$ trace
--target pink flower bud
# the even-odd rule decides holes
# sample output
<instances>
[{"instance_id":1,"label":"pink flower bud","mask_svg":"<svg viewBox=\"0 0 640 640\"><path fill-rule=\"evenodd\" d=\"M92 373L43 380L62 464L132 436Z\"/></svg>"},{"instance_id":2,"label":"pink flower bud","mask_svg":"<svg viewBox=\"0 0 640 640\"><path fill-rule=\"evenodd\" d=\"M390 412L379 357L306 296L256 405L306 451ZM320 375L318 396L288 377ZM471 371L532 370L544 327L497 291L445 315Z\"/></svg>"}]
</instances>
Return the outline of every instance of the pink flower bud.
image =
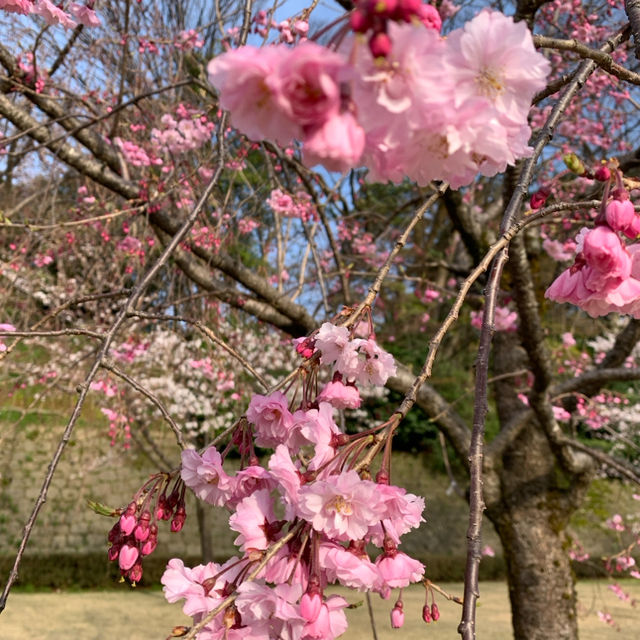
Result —
<instances>
[{"instance_id":1,"label":"pink flower bud","mask_svg":"<svg viewBox=\"0 0 640 640\"><path fill-rule=\"evenodd\" d=\"M607 204L605 214L607 224L615 231L620 231L624 232L632 226L636 217L634 207L629 199L614 199Z\"/></svg>"},{"instance_id":2,"label":"pink flower bud","mask_svg":"<svg viewBox=\"0 0 640 640\"><path fill-rule=\"evenodd\" d=\"M609 180L611 176L611 172L609 168L605 166L600 166L596 171L594 175L595 179L602 182L605 182Z\"/></svg>"},{"instance_id":3,"label":"pink flower bud","mask_svg":"<svg viewBox=\"0 0 640 640\"><path fill-rule=\"evenodd\" d=\"M433 620L432 619L430 608L428 604L423 605L422 613L422 617L425 623L429 623Z\"/></svg>"},{"instance_id":4,"label":"pink flower bud","mask_svg":"<svg viewBox=\"0 0 640 640\"><path fill-rule=\"evenodd\" d=\"M396 603L390 614L392 628L400 628L404 625L404 620L403 603L399 599Z\"/></svg>"},{"instance_id":5,"label":"pink flower bud","mask_svg":"<svg viewBox=\"0 0 640 640\"><path fill-rule=\"evenodd\" d=\"M440 617L440 613L437 604L434 602L431 607L431 616L434 622L438 621Z\"/></svg>"},{"instance_id":6,"label":"pink flower bud","mask_svg":"<svg viewBox=\"0 0 640 640\"><path fill-rule=\"evenodd\" d=\"M383 17L391 17L392 13L393 15L397 9L398 5L398 0L372 0L371 5L371 11Z\"/></svg>"},{"instance_id":7,"label":"pink flower bud","mask_svg":"<svg viewBox=\"0 0 640 640\"><path fill-rule=\"evenodd\" d=\"M302 597L300 603L300 612L301 616L311 623L317 619L322 607L322 598L319 592L311 592L307 591Z\"/></svg>"},{"instance_id":8,"label":"pink flower bud","mask_svg":"<svg viewBox=\"0 0 640 640\"><path fill-rule=\"evenodd\" d=\"M120 550L119 557L119 566L122 571L128 571L135 563L139 556L139 552L137 548L128 544L123 546Z\"/></svg>"},{"instance_id":9,"label":"pink flower bud","mask_svg":"<svg viewBox=\"0 0 640 640\"><path fill-rule=\"evenodd\" d=\"M146 541L149 535L150 531L149 524L151 515L147 509L142 514L134 531L134 535L135 539L142 542Z\"/></svg>"},{"instance_id":10,"label":"pink flower bud","mask_svg":"<svg viewBox=\"0 0 640 640\"><path fill-rule=\"evenodd\" d=\"M126 536L130 535L134 529L136 525L137 521L134 515L129 515L123 514L120 518L119 523L121 532Z\"/></svg>"},{"instance_id":11,"label":"pink flower bud","mask_svg":"<svg viewBox=\"0 0 640 640\"><path fill-rule=\"evenodd\" d=\"M438 32L440 32L442 25L442 20L438 11L433 5L427 4L421 4L416 14L416 15L425 27L433 29Z\"/></svg>"},{"instance_id":12,"label":"pink flower bud","mask_svg":"<svg viewBox=\"0 0 640 640\"><path fill-rule=\"evenodd\" d=\"M109 561L115 561L118 557L120 549L120 545L112 545L108 550L108 557Z\"/></svg>"},{"instance_id":13,"label":"pink flower bud","mask_svg":"<svg viewBox=\"0 0 640 640\"><path fill-rule=\"evenodd\" d=\"M157 545L157 535L150 534L148 538L142 547L140 553L144 556L151 554L155 549Z\"/></svg>"},{"instance_id":14,"label":"pink flower bud","mask_svg":"<svg viewBox=\"0 0 640 640\"><path fill-rule=\"evenodd\" d=\"M422 3L422 0L399 0L393 18L397 20L402 20L410 23L413 17L419 14Z\"/></svg>"}]
</instances>

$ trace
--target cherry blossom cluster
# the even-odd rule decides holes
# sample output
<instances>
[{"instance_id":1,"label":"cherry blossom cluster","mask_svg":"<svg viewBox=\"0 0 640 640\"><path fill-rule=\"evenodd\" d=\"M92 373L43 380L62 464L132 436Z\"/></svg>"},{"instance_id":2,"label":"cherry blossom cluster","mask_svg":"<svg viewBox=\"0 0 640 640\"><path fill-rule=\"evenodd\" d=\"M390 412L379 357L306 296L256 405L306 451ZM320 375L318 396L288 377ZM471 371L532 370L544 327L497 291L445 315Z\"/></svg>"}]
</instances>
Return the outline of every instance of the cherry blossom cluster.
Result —
<instances>
[{"instance_id":1,"label":"cherry blossom cluster","mask_svg":"<svg viewBox=\"0 0 640 640\"><path fill-rule=\"evenodd\" d=\"M354 32L361 34L370 34L368 43L371 54L375 57L387 57L392 47L392 41L388 34L388 21L409 23L413 22L420 23L439 32L443 23L439 13L431 4L423 4L422 0L357 0L355 9L350 15L350 25Z\"/></svg>"},{"instance_id":2,"label":"cherry blossom cluster","mask_svg":"<svg viewBox=\"0 0 640 640\"><path fill-rule=\"evenodd\" d=\"M164 114L161 119L162 129L155 128L151 129L151 144L161 151L172 153L184 153L199 148L211 140L212 133L215 125L204 115L198 113L180 104L177 110L178 121L169 114Z\"/></svg>"},{"instance_id":3,"label":"cherry blossom cluster","mask_svg":"<svg viewBox=\"0 0 640 640\"><path fill-rule=\"evenodd\" d=\"M230 510L229 527L238 533L235 543L240 554L222 564L212 563L188 569L179 558L170 561L162 580L168 601L185 600L183 611L199 623L231 594L236 594L235 602L209 617L197 637L201 639L263 637L297 640L333 639L347 630L345 597L324 595L325 586L334 582L358 590L373 591L388 599L392 590L422 580L425 566L398 549L401 536L421 523L425 500L390 484L390 422L361 434L347 435L337 426L334 415L337 409L354 409L360 405L359 385L382 385L396 371L392 356L379 347L371 334L367 339L355 337L348 328L326 323L311 336L296 341L296 351L305 359L298 371L299 391L291 401L282 391L252 397L246 415L236 423L230 444L221 451L212 445L202 452L183 450L181 479L202 501ZM241 470L230 474L223 463L232 448L237 448L242 459ZM390 613L392 626L401 627L404 617L401 595ZM332 380L316 393L322 367L330 365ZM368 470L374 456L385 448L375 481ZM261 465L253 447L275 450ZM382 550L373 562L367 553L366 544L373 544ZM434 602L426 607L429 621L440 615Z\"/></svg>"},{"instance_id":4,"label":"cherry blossom cluster","mask_svg":"<svg viewBox=\"0 0 640 640\"><path fill-rule=\"evenodd\" d=\"M177 332L157 328L143 337L131 336L125 341L114 346L110 356L118 363L125 365L142 385L161 399L171 414L180 423L187 438L194 438L200 434L217 432L229 423L251 396L252 385L243 374L241 363L224 350L209 351L200 340L186 340ZM221 321L217 332L231 348L242 348L245 357L250 358L255 368L268 383L273 384L277 381L276 373L293 366L294 360L288 347L283 346L278 336L267 332L246 330ZM113 446L121 439L125 448L129 448L130 430L138 422L143 423L149 419L149 407L137 394L133 394L118 380L104 376L96 378L90 388L103 395L110 405L101 409L109 421L109 436Z\"/></svg>"},{"instance_id":5,"label":"cherry blossom cluster","mask_svg":"<svg viewBox=\"0 0 640 640\"><path fill-rule=\"evenodd\" d=\"M118 520L109 532L108 537L109 547L108 554L109 560L118 562L122 577L131 581L133 585L141 580L143 573L142 560L156 549L158 538L158 521L165 520L170 522L171 532L180 532L186 519L185 500L184 502L185 487L180 478L174 478L169 474L162 473L153 476L140 488L126 508L118 510L114 515L119 515Z\"/></svg>"},{"instance_id":6,"label":"cherry blossom cluster","mask_svg":"<svg viewBox=\"0 0 640 640\"><path fill-rule=\"evenodd\" d=\"M310 195L306 191L298 190L292 194L284 192L280 189L275 189L271 191L269 198L265 201L273 211L285 217L292 218L299 218L305 222L317 218L317 212Z\"/></svg>"},{"instance_id":7,"label":"cherry blossom cluster","mask_svg":"<svg viewBox=\"0 0 640 640\"><path fill-rule=\"evenodd\" d=\"M260 10L254 17L253 21L255 25L253 31L265 38L269 36L270 30L275 30L279 33L278 38L280 42L291 44L297 40L301 42L305 40L309 30L309 25L307 21L302 19L291 18L280 22L270 19L266 10Z\"/></svg>"},{"instance_id":8,"label":"cherry blossom cluster","mask_svg":"<svg viewBox=\"0 0 640 640\"><path fill-rule=\"evenodd\" d=\"M622 240L621 234L633 240L640 234L640 218L637 214L626 190L620 187L615 189L611 200L603 199L603 209L597 218L593 229L583 228L575 239L576 244L574 264L557 278L546 291L545 296L553 301L573 303L594 317L616 312L631 315L636 318L640 317L640 244L634 243L628 245Z\"/></svg>"},{"instance_id":9,"label":"cherry blossom cluster","mask_svg":"<svg viewBox=\"0 0 640 640\"><path fill-rule=\"evenodd\" d=\"M84 5L73 2L67 3L65 9L61 7L66 3L55 4L48 0L0 0L0 9L7 12L25 15L33 14L42 17L49 25L59 24L69 29L75 28L79 23L88 27L95 27L101 24L93 8L93 0Z\"/></svg>"},{"instance_id":10,"label":"cherry blossom cluster","mask_svg":"<svg viewBox=\"0 0 640 640\"><path fill-rule=\"evenodd\" d=\"M310 166L320 163L330 171L344 171L355 166L368 166L372 180L400 181L406 176L423 186L435 178L449 181L455 189L470 182L478 173L491 177L530 152L527 118L533 94L545 86L550 64L535 49L526 25L493 11L484 11L464 26L442 38L436 24L387 22L385 34L394 45L384 58L374 55L357 34L345 39L337 52L308 41L293 47L280 44L259 48L244 46L214 58L208 65L209 81L219 90L220 106L230 111L232 124L252 140L267 139L287 146L297 139L303 143L303 160Z\"/></svg>"}]
</instances>

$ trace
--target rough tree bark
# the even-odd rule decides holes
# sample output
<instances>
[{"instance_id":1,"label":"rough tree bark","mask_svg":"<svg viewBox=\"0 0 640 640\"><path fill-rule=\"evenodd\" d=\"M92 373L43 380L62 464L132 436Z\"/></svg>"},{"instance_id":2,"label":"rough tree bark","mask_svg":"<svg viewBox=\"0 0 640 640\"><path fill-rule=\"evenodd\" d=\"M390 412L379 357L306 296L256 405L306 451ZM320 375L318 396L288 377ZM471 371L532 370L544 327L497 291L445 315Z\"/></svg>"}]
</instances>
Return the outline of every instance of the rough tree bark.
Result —
<instances>
[{"instance_id":1,"label":"rough tree bark","mask_svg":"<svg viewBox=\"0 0 640 640\"><path fill-rule=\"evenodd\" d=\"M537 423L532 421L503 456L502 467L498 472L501 491L498 502L488 505L487 514L499 534L503 547L507 568L513 627L516 640L578 640L575 581L567 551L570 541L565 529L570 517L582 500L589 484L590 476L586 474L581 477L564 473L558 466L546 439Z\"/></svg>"}]
</instances>

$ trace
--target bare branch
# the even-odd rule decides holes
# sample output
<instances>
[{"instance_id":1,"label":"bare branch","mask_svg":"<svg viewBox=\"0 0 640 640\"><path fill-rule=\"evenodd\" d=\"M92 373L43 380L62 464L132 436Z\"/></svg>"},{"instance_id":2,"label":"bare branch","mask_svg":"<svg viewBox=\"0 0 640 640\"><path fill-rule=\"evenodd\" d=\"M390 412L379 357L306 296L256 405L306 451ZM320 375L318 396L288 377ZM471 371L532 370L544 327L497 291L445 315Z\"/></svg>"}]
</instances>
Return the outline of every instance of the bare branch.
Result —
<instances>
[{"instance_id":1,"label":"bare branch","mask_svg":"<svg viewBox=\"0 0 640 640\"><path fill-rule=\"evenodd\" d=\"M138 382L119 368L115 364L111 359L104 357L99 366L111 372L125 381L137 391L149 399L159 410L164 420L168 423L176 438L178 446L183 450L187 448L180 427L177 425L160 399L143 385Z\"/></svg>"}]
</instances>

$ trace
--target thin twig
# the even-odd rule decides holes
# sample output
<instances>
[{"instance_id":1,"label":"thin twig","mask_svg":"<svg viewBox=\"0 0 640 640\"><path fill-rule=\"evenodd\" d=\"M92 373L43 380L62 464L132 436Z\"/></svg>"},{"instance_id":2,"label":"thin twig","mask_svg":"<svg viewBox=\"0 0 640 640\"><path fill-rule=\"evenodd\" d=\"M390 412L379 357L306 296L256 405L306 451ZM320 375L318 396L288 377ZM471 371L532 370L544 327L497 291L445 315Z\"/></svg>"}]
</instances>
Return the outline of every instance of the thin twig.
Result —
<instances>
[{"instance_id":1,"label":"thin twig","mask_svg":"<svg viewBox=\"0 0 640 640\"><path fill-rule=\"evenodd\" d=\"M188 448L184 440L182 432L180 428L175 422L160 399L143 385L138 382L119 368L113 361L104 357L99 366L111 372L122 379L140 393L149 399L159 410L162 416L169 425L171 429L175 434L177 443L182 450Z\"/></svg>"},{"instance_id":2,"label":"thin twig","mask_svg":"<svg viewBox=\"0 0 640 640\"><path fill-rule=\"evenodd\" d=\"M459 597L449 593L439 586L431 581L427 579L423 582L426 588L430 588L436 591L448 600L454 602L458 604L463 605L463 600Z\"/></svg>"},{"instance_id":3,"label":"thin twig","mask_svg":"<svg viewBox=\"0 0 640 640\"><path fill-rule=\"evenodd\" d=\"M365 596L369 617L373 640L378 640L377 630L374 615L370 592L366 590Z\"/></svg>"},{"instance_id":4,"label":"thin twig","mask_svg":"<svg viewBox=\"0 0 640 640\"><path fill-rule=\"evenodd\" d=\"M18 569L40 510L46 501L48 491L62 454L70 439L89 392L90 385L107 355L111 345L118 331L130 313L139 301L149 285L169 259L172 254L184 239L196 221L216 185L224 167L225 150L224 143L224 130L226 126L226 115L220 121L218 132L218 164L214 174L187 218L149 270L134 289L108 331L100 350L83 383L79 386L80 394L73 411L50 463L41 488L31 513L25 525L22 539L10 574L0 599L0 613L4 610L9 593L18 576Z\"/></svg>"},{"instance_id":5,"label":"thin twig","mask_svg":"<svg viewBox=\"0 0 640 640\"><path fill-rule=\"evenodd\" d=\"M449 187L448 183L442 183L437 187L436 192L427 199L421 207L416 211L411 220L389 253L384 263L380 269L374 282L370 287L367 295L364 300L360 303L343 324L345 326L349 326L355 323L365 308L371 306L376 298L387 275L397 255L404 247L412 230L415 226L422 218L426 212L446 191Z\"/></svg>"}]
</instances>

